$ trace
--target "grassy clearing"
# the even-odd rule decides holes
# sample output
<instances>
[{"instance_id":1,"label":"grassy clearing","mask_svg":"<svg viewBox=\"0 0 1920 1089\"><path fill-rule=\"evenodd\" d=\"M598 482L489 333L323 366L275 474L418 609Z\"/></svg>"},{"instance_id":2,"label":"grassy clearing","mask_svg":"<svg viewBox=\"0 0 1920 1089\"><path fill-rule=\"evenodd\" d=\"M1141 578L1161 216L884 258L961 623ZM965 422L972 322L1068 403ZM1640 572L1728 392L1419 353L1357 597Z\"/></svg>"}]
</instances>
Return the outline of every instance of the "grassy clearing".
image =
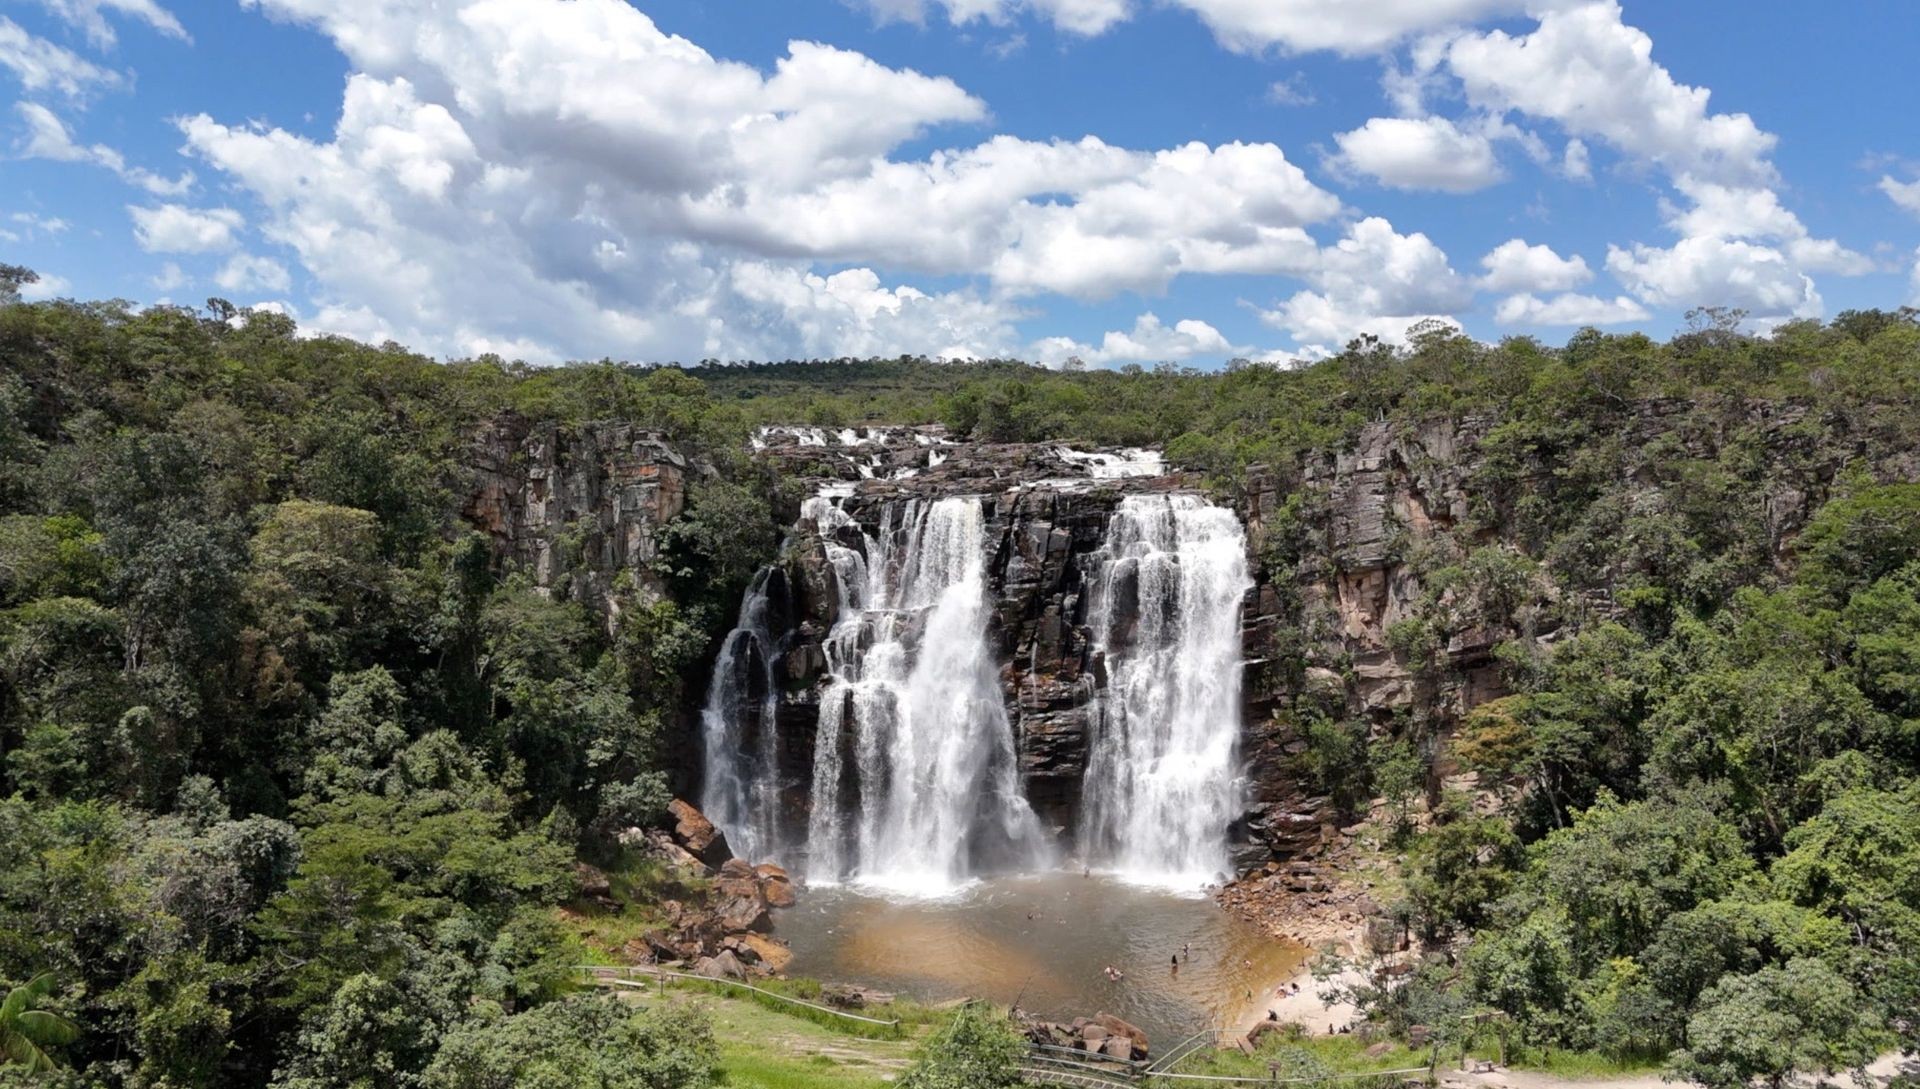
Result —
<instances>
[{"instance_id":1,"label":"grassy clearing","mask_svg":"<svg viewBox=\"0 0 1920 1089\"><path fill-rule=\"evenodd\" d=\"M1560 1050L1515 1049L1509 1051L1508 1064L1511 1069L1534 1071L1572 1079L1591 1079L1654 1074L1661 1071L1664 1062L1657 1058L1614 1059L1595 1052ZM1476 1053L1489 1050L1481 1047Z\"/></svg>"},{"instance_id":2,"label":"grassy clearing","mask_svg":"<svg viewBox=\"0 0 1920 1089\"><path fill-rule=\"evenodd\" d=\"M707 1012L721 1047L722 1063L731 1084L756 1089L810 1089L832 1087L864 1089L885 1084L907 1066L916 1043L912 1030L905 1038L890 1040L865 1039L769 1008L748 999L708 991L698 985L671 986L665 991L619 991L626 1000L647 1006L660 1002L695 1005Z\"/></svg>"},{"instance_id":3,"label":"grassy clearing","mask_svg":"<svg viewBox=\"0 0 1920 1089\"><path fill-rule=\"evenodd\" d=\"M1269 1034L1253 1056L1232 1049L1201 1053L1182 1066L1183 1073L1238 1077L1270 1077L1273 1064L1280 1064L1283 1076L1313 1076L1326 1073L1350 1074L1422 1067L1428 1062L1428 1051L1416 1051L1394 1041L1378 1055L1367 1054L1370 1043L1356 1036L1302 1036L1290 1039Z\"/></svg>"}]
</instances>

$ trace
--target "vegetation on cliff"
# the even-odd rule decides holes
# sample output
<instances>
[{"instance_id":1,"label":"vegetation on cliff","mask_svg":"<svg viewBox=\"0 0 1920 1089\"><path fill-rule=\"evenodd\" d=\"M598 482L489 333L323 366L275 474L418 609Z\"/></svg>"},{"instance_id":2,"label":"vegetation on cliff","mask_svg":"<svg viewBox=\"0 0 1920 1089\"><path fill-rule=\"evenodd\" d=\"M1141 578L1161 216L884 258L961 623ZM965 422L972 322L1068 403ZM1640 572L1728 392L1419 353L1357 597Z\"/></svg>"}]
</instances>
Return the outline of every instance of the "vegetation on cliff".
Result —
<instances>
[{"instance_id":1,"label":"vegetation on cliff","mask_svg":"<svg viewBox=\"0 0 1920 1089\"><path fill-rule=\"evenodd\" d=\"M1472 624L1500 628L1504 697L1453 716L1412 707L1385 721L1306 699L1286 707L1313 742L1301 769L1352 810L1384 791L1430 814L1406 823L1407 898L1386 908L1446 953L1373 1002L1375 1017L1404 1028L1500 1009L1528 1041L1672 1059L1687 1076L1722 1085L1789 1066L1840 1066L1920 1033L1920 493L1920 325L1912 314L1852 313L1751 338L1712 313L1668 343L1585 331L1559 349L1520 339L1489 346L1428 328L1405 350L1370 341L1302 370L1050 372L1008 362L952 366L905 360L682 370L597 363L541 371L489 358L438 364L397 347L303 338L276 314L60 302L0 308L0 980L34 992L13 1031L87 1085L707 1085L718 1059L702 1026L570 995L576 944L551 909L574 894L574 861L618 862L620 829L654 818L665 801L668 739L745 579L776 543L775 482L747 463L746 438L757 423L937 422L977 438L1164 445L1232 491L1255 463L1287 473L1370 422L1478 419L1474 520L1407 561L1426 604L1392 633L1396 654L1427 682L1445 672L1448 642ZM663 538L656 595L628 584L611 614L535 592L463 518L472 436L503 413L565 424L617 418L655 429L707 467ZM1263 560L1284 577L1317 564L1310 501L1263 526ZM1821 497L1818 515L1779 541L1764 504L1775 485ZM1666 399L1656 450L1625 448L1626 423ZM1497 808L1445 794L1442 771L1475 769ZM1630 502L1638 472L1661 475L1657 509ZM1721 438L1703 458L1687 442L1703 429Z\"/></svg>"}]
</instances>

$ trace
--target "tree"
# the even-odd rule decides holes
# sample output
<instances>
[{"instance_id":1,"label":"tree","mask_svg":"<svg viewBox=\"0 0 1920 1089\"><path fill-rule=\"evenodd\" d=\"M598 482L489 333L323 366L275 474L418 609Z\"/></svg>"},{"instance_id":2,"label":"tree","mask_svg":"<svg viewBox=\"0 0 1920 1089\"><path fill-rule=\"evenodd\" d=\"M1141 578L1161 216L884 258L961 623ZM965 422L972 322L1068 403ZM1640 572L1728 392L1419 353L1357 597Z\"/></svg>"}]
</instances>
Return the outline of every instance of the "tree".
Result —
<instances>
[{"instance_id":1,"label":"tree","mask_svg":"<svg viewBox=\"0 0 1920 1089\"><path fill-rule=\"evenodd\" d=\"M36 272L26 267L12 264L0 263L0 306L13 305L21 300L21 288L39 282L40 278Z\"/></svg>"},{"instance_id":2,"label":"tree","mask_svg":"<svg viewBox=\"0 0 1920 1089\"><path fill-rule=\"evenodd\" d=\"M609 995L571 997L515 1016L476 1020L449 1034L419 1082L424 1089L496 1089L508 1086L529 1086L538 1089L703 1089L720 1084L717 1046L703 1013L675 1005L638 1013Z\"/></svg>"},{"instance_id":3,"label":"tree","mask_svg":"<svg viewBox=\"0 0 1920 1089\"><path fill-rule=\"evenodd\" d=\"M1861 1069L1874 1058L1887 1036L1869 1013L1852 985L1822 961L1801 957L1783 966L1771 966L1750 974L1725 978L1702 995L1699 1009L1688 1022L1688 1048L1675 1053L1668 1070L1676 1076L1719 1089L1744 1089L1759 1077L1777 1089L1795 1072L1833 1073Z\"/></svg>"},{"instance_id":4,"label":"tree","mask_svg":"<svg viewBox=\"0 0 1920 1089\"><path fill-rule=\"evenodd\" d=\"M46 1048L72 1043L79 1035L78 1027L64 1017L38 1008L39 1003L53 990L55 979L53 972L44 972L22 985L12 988L0 1005L0 1054L4 1054L8 1062L20 1065L34 1072L50 1071L59 1066Z\"/></svg>"},{"instance_id":5,"label":"tree","mask_svg":"<svg viewBox=\"0 0 1920 1089\"><path fill-rule=\"evenodd\" d=\"M1022 1083L1017 1065L1027 1048L1006 1019L984 1005L971 1003L961 1007L948 1024L928 1040L916 1061L898 1082L902 1089L1009 1089Z\"/></svg>"}]
</instances>

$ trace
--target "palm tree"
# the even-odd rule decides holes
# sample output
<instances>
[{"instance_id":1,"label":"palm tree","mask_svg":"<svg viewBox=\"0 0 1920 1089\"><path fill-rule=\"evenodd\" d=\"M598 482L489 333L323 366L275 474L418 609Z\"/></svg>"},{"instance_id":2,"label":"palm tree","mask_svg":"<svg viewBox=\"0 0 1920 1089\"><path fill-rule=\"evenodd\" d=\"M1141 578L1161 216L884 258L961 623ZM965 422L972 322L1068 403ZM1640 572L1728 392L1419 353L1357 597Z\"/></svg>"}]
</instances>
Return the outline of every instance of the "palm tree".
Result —
<instances>
[{"instance_id":1,"label":"palm tree","mask_svg":"<svg viewBox=\"0 0 1920 1089\"><path fill-rule=\"evenodd\" d=\"M56 1014L34 1008L54 987L54 973L46 972L9 991L0 1006L0 1054L8 1062L25 1066L31 1073L54 1070L58 1065L44 1048L72 1042L80 1033L74 1023Z\"/></svg>"}]
</instances>

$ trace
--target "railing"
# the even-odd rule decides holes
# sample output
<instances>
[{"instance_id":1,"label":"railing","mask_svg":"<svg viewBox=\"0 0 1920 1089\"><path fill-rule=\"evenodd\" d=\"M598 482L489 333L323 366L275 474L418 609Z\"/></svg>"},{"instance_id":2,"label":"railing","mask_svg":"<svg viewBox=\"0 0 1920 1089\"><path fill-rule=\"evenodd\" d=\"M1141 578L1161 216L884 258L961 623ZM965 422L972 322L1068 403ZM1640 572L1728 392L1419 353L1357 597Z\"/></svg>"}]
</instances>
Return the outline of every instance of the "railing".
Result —
<instances>
[{"instance_id":1,"label":"railing","mask_svg":"<svg viewBox=\"0 0 1920 1089\"><path fill-rule=\"evenodd\" d=\"M1203 1083L1267 1085L1319 1085L1337 1081L1361 1079L1402 1079L1409 1075L1420 1075L1423 1081L1430 1072L1428 1066L1393 1070L1332 1074L1316 1077L1254 1077L1168 1073L1154 1073L1151 1078Z\"/></svg>"},{"instance_id":2,"label":"railing","mask_svg":"<svg viewBox=\"0 0 1920 1089\"><path fill-rule=\"evenodd\" d=\"M710 977L651 966L618 966L582 965L577 967L596 981L618 985L646 986L632 978L639 973L661 980L671 979L681 981L735 987L773 1000L851 1021L888 1028L898 1033L901 1023L898 1019L877 1019L822 1005L785 995L733 979Z\"/></svg>"},{"instance_id":3,"label":"railing","mask_svg":"<svg viewBox=\"0 0 1920 1089\"><path fill-rule=\"evenodd\" d=\"M1130 1089L1139 1073L1132 1063L1102 1063L1082 1061L1046 1054L1037 1047L1030 1052L1020 1072L1026 1079L1081 1087L1085 1089ZM1094 1059L1093 1053L1079 1052L1086 1059ZM1049 1048L1049 1052L1068 1049Z\"/></svg>"},{"instance_id":4,"label":"railing","mask_svg":"<svg viewBox=\"0 0 1920 1089\"><path fill-rule=\"evenodd\" d=\"M1178 1065L1205 1047L1217 1047L1223 1031L1214 1027L1197 1032L1176 1044L1148 1067L1148 1074L1156 1074L1173 1071Z\"/></svg>"}]
</instances>

